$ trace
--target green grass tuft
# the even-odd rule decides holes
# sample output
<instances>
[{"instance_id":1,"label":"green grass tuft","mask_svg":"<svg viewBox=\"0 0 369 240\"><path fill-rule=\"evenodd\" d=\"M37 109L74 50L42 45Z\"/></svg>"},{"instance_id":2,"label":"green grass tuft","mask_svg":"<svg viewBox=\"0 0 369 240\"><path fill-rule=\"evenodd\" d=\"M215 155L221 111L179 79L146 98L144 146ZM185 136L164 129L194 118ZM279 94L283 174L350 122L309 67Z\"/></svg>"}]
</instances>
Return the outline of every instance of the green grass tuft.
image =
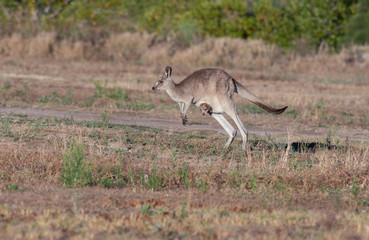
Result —
<instances>
[{"instance_id":1,"label":"green grass tuft","mask_svg":"<svg viewBox=\"0 0 369 240\"><path fill-rule=\"evenodd\" d=\"M80 144L76 142L72 142L66 150L64 154L63 161L63 165L60 178L64 185L68 187L80 187L88 185L91 183L91 172L90 167L85 161L84 151L85 149L84 145Z\"/></svg>"}]
</instances>

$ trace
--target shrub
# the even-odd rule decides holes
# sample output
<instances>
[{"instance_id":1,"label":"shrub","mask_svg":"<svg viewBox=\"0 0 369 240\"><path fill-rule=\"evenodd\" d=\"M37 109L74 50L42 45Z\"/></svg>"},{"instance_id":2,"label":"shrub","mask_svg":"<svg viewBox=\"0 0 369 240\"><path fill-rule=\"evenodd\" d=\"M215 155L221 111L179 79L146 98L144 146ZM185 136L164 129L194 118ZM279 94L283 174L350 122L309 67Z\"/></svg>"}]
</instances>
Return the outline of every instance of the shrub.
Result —
<instances>
[{"instance_id":1,"label":"shrub","mask_svg":"<svg viewBox=\"0 0 369 240\"><path fill-rule=\"evenodd\" d=\"M369 0L360 0L359 4L357 8L357 12L351 19L348 24L347 29L346 40L349 42L353 42L357 44L363 44L361 45L368 44L369 42ZM355 10L352 11L355 12Z\"/></svg>"},{"instance_id":2,"label":"shrub","mask_svg":"<svg viewBox=\"0 0 369 240\"><path fill-rule=\"evenodd\" d=\"M301 41L311 47L317 49L325 45L337 50L342 44L345 33L345 25L350 17L353 13L352 9L357 1L331 1L309 0L289 0L282 4L274 4L278 1L268 0L255 1L254 7L256 25L255 37L260 38L268 42L275 43L285 47L293 47L299 44Z\"/></svg>"},{"instance_id":3,"label":"shrub","mask_svg":"<svg viewBox=\"0 0 369 240\"><path fill-rule=\"evenodd\" d=\"M89 185L91 182L91 174L90 165L85 162L84 155L85 146L76 142L72 142L66 150L63 157L63 164L60 178L64 185L70 187L79 187Z\"/></svg>"},{"instance_id":4,"label":"shrub","mask_svg":"<svg viewBox=\"0 0 369 240\"><path fill-rule=\"evenodd\" d=\"M192 0L184 1L172 0L148 1L102 0L56 1L43 0L35 1L23 1L1 0L0 5L0 28L3 30L0 35L9 37L13 33L19 33L18 37L14 37L13 41L26 36L33 36L41 32L56 32L56 36L51 34L34 40L31 44L22 45L18 43L17 48L0 49L0 52L17 52L20 57L24 51L35 57L47 54L57 56L61 58L77 58L82 54L91 57L101 52L109 51L104 59L114 59L121 58L138 60L143 50L164 39L174 41L176 45L187 46L207 37L233 37L248 39L260 38L265 41L278 44L284 47L294 47L302 45L315 50L327 46L336 50L340 48L346 32L355 41L362 43L367 41L368 10L369 0L360 0L360 5L356 6L359 0L333 0L329 1L311 0L260 0L256 1L234 0ZM95 51L87 52L79 41L94 47ZM59 40L61 46L56 50L51 47L53 40ZM358 12L348 26L349 20L354 13L357 8ZM159 38L148 35L141 32L155 33ZM73 44L66 44L63 39L71 39ZM136 32L136 34L122 34L122 32ZM66 51L73 47L74 51ZM117 34L115 38L110 37Z\"/></svg>"}]
</instances>

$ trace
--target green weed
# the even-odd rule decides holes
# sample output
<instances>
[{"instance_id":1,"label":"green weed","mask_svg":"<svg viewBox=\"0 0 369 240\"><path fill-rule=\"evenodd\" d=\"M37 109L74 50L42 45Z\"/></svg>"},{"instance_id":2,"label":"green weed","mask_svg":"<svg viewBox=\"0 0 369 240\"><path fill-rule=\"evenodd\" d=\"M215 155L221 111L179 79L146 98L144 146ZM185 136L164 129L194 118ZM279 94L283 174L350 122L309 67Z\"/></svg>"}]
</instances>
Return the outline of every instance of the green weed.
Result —
<instances>
[{"instance_id":1,"label":"green weed","mask_svg":"<svg viewBox=\"0 0 369 240\"><path fill-rule=\"evenodd\" d=\"M39 119L38 118L35 122L35 125L34 130L37 136L40 132L41 126L41 123Z\"/></svg>"},{"instance_id":2,"label":"green weed","mask_svg":"<svg viewBox=\"0 0 369 240\"><path fill-rule=\"evenodd\" d=\"M129 93L128 92L124 92L123 96L123 100L126 101L130 100L129 99Z\"/></svg>"},{"instance_id":3,"label":"green weed","mask_svg":"<svg viewBox=\"0 0 369 240\"><path fill-rule=\"evenodd\" d=\"M43 103L51 102L62 103L65 104L66 105L69 103L66 100L67 97L70 98L74 96L68 96L69 93L71 95L71 91L68 92L67 96L63 97L59 97L57 91L53 91L49 96L43 95L38 99L38 102ZM63 99L64 99L64 103L63 103ZM73 102L75 100L71 101Z\"/></svg>"},{"instance_id":4,"label":"green weed","mask_svg":"<svg viewBox=\"0 0 369 240\"><path fill-rule=\"evenodd\" d=\"M123 106L121 102L115 102L116 107L118 108L122 108L122 106Z\"/></svg>"},{"instance_id":5,"label":"green weed","mask_svg":"<svg viewBox=\"0 0 369 240\"><path fill-rule=\"evenodd\" d=\"M190 187L192 186L189 176L190 168L188 164L185 163L179 168L178 173L180 177L180 178L186 187Z\"/></svg>"},{"instance_id":6,"label":"green weed","mask_svg":"<svg viewBox=\"0 0 369 240\"><path fill-rule=\"evenodd\" d=\"M151 176L149 176L147 187L151 189L153 191L155 191L161 188L162 186L162 180L157 176L156 169L156 163L153 167L152 171Z\"/></svg>"},{"instance_id":7,"label":"green weed","mask_svg":"<svg viewBox=\"0 0 369 240\"><path fill-rule=\"evenodd\" d=\"M207 185L204 177L201 179L197 177L195 177L195 183L197 187L198 188L199 188L202 193L206 193L207 189Z\"/></svg>"},{"instance_id":8,"label":"green weed","mask_svg":"<svg viewBox=\"0 0 369 240\"><path fill-rule=\"evenodd\" d=\"M152 215L153 211L151 210L153 209L153 205L149 203L145 203L141 209L141 214L144 215Z\"/></svg>"},{"instance_id":9,"label":"green weed","mask_svg":"<svg viewBox=\"0 0 369 240\"><path fill-rule=\"evenodd\" d=\"M38 102L42 103L46 103L49 102L49 98L47 96L43 95L38 99Z\"/></svg>"},{"instance_id":10,"label":"green weed","mask_svg":"<svg viewBox=\"0 0 369 240\"><path fill-rule=\"evenodd\" d=\"M112 180L107 176L104 176L104 177L101 183L103 187L108 188L112 188L113 186Z\"/></svg>"},{"instance_id":11,"label":"green weed","mask_svg":"<svg viewBox=\"0 0 369 240\"><path fill-rule=\"evenodd\" d=\"M10 126L10 119L8 118L3 118L5 119L1 119L2 127L2 132L4 136L9 136L11 135Z\"/></svg>"},{"instance_id":12,"label":"green weed","mask_svg":"<svg viewBox=\"0 0 369 240\"><path fill-rule=\"evenodd\" d=\"M103 86L102 87L101 82L96 80L96 81L93 82L95 87L95 91L94 96L95 98L99 98L102 97L103 91L104 93ZM106 84L105 85L106 87Z\"/></svg>"},{"instance_id":13,"label":"green weed","mask_svg":"<svg viewBox=\"0 0 369 240\"><path fill-rule=\"evenodd\" d=\"M181 213L181 219L183 220L188 216L187 209L187 200L184 198L182 202Z\"/></svg>"},{"instance_id":14,"label":"green weed","mask_svg":"<svg viewBox=\"0 0 369 240\"><path fill-rule=\"evenodd\" d=\"M287 189L287 185L283 183L280 183L278 177L277 177L275 182L274 184L274 188L276 191L280 191L282 192L286 190Z\"/></svg>"},{"instance_id":15,"label":"green weed","mask_svg":"<svg viewBox=\"0 0 369 240\"><path fill-rule=\"evenodd\" d=\"M355 199L358 199L359 194L360 190L360 187L359 189L358 183L356 177L353 178L352 193Z\"/></svg>"},{"instance_id":16,"label":"green weed","mask_svg":"<svg viewBox=\"0 0 369 240\"><path fill-rule=\"evenodd\" d=\"M171 153L171 160L172 166L174 169L177 165L176 161L177 162L176 152L176 148L173 147Z\"/></svg>"},{"instance_id":17,"label":"green weed","mask_svg":"<svg viewBox=\"0 0 369 240\"><path fill-rule=\"evenodd\" d=\"M207 184L205 180L205 178L202 179L202 183L200 189L200 190L202 193L206 193L207 191Z\"/></svg>"},{"instance_id":18,"label":"green weed","mask_svg":"<svg viewBox=\"0 0 369 240\"><path fill-rule=\"evenodd\" d=\"M60 178L64 185L70 187L79 187L88 185L92 182L91 175L91 170L90 165L85 162L84 155L85 146L76 142L72 142L66 150L63 157L63 164Z\"/></svg>"},{"instance_id":19,"label":"green weed","mask_svg":"<svg viewBox=\"0 0 369 240\"><path fill-rule=\"evenodd\" d=\"M110 115L105 109L104 113L101 114L101 123L100 123L103 128L108 128L110 125Z\"/></svg>"},{"instance_id":20,"label":"green weed","mask_svg":"<svg viewBox=\"0 0 369 240\"><path fill-rule=\"evenodd\" d=\"M285 113L286 115L291 117L296 118L297 116L297 112L294 108L293 106L291 107L289 107L287 111Z\"/></svg>"},{"instance_id":21,"label":"green weed","mask_svg":"<svg viewBox=\"0 0 369 240\"><path fill-rule=\"evenodd\" d=\"M72 90L68 90L67 94L64 96L60 97L61 101L62 104L65 105L70 105L74 104L75 100L74 102L74 98L73 95Z\"/></svg>"},{"instance_id":22,"label":"green weed","mask_svg":"<svg viewBox=\"0 0 369 240\"><path fill-rule=\"evenodd\" d=\"M19 189L19 187L20 186L11 184L9 185L5 185L5 190L11 191L15 191Z\"/></svg>"},{"instance_id":23,"label":"green weed","mask_svg":"<svg viewBox=\"0 0 369 240\"><path fill-rule=\"evenodd\" d=\"M250 184L250 189L253 191L255 191L257 187L256 182L256 178L254 173L252 173L249 180Z\"/></svg>"},{"instance_id":24,"label":"green weed","mask_svg":"<svg viewBox=\"0 0 369 240\"><path fill-rule=\"evenodd\" d=\"M142 168L140 171L140 183L141 185L145 185L145 180L147 176L147 175L144 174Z\"/></svg>"},{"instance_id":25,"label":"green weed","mask_svg":"<svg viewBox=\"0 0 369 240\"><path fill-rule=\"evenodd\" d=\"M133 185L135 185L135 178L134 173L131 165L129 168L129 175L130 183Z\"/></svg>"},{"instance_id":26,"label":"green weed","mask_svg":"<svg viewBox=\"0 0 369 240\"><path fill-rule=\"evenodd\" d=\"M117 101L118 100L122 99L123 95L123 92L121 88L117 88L116 90L112 89L109 90L107 97L111 98L112 99Z\"/></svg>"},{"instance_id":27,"label":"green weed","mask_svg":"<svg viewBox=\"0 0 369 240\"><path fill-rule=\"evenodd\" d=\"M6 92L8 90L13 86L9 83L11 82L5 82L3 86L3 88Z\"/></svg>"}]
</instances>

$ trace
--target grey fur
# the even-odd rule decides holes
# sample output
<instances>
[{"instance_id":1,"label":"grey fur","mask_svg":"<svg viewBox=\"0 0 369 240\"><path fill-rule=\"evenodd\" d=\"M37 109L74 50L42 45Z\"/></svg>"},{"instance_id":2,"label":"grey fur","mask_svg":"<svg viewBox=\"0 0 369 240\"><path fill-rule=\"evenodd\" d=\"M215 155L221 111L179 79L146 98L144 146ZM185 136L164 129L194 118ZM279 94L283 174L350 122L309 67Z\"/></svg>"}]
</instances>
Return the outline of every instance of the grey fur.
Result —
<instances>
[{"instance_id":1,"label":"grey fur","mask_svg":"<svg viewBox=\"0 0 369 240\"><path fill-rule=\"evenodd\" d=\"M224 147L228 148L236 136L237 132L229 122L224 117L221 113L226 112L233 120L239 129L243 139L242 148L246 151L248 134L237 114L235 105L233 99L233 94L236 93L269 112L275 114L279 114L283 112L288 108L275 109L254 95L249 90L234 79L228 73L221 69L212 68L202 69L196 71L177 84L171 79L172 68L167 66L164 73L155 84L152 88L154 91L159 90L167 91L166 92L175 102L179 103L182 121L185 126L187 123L187 118L186 113L191 103L199 107L203 110L204 106L212 112L217 114L211 114L211 116L217 120L230 136Z\"/></svg>"}]
</instances>

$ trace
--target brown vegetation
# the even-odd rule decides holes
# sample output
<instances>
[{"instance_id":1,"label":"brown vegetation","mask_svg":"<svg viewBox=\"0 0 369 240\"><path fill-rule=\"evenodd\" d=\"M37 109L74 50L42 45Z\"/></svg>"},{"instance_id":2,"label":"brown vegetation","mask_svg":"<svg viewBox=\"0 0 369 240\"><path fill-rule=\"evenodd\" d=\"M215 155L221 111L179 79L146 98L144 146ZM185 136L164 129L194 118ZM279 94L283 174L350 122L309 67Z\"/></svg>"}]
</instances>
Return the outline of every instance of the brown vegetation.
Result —
<instances>
[{"instance_id":1,"label":"brown vegetation","mask_svg":"<svg viewBox=\"0 0 369 240\"><path fill-rule=\"evenodd\" d=\"M337 132L357 131L356 140L368 133L369 117L368 47L354 47L332 55L324 52L314 55L301 56L290 53L282 54L280 49L255 41L244 42L238 39L210 39L185 49L158 41L152 35L124 33L100 43L58 41L52 33L25 40L16 35L0 40L0 103L2 107L22 107L94 112L101 116L101 121L77 121L72 118L30 117L26 115L12 114L0 115L0 238L123 238L233 238L282 239L310 238L329 239L368 238L368 219L369 147L367 142L339 138ZM168 63L173 65L173 78L176 82L202 66L215 66L224 68L257 95L274 106L289 105L289 109L283 115L273 116L235 96L240 118L247 127L271 127L287 132L280 135L263 137L250 134L250 150L246 158L237 141L229 152L222 149L226 136L216 132L202 131L179 132L175 129L162 129L114 124L110 123L110 114L180 120L178 106L163 94L153 93L150 88ZM79 159L83 160L83 177L72 183L78 188L69 188L66 159ZM202 117L200 109L189 108L189 124L217 124L207 115ZM310 137L305 139L296 132L308 132ZM73 149L83 150L82 154L77 152L72 156ZM320 134L322 128L329 134Z\"/></svg>"},{"instance_id":2,"label":"brown vegetation","mask_svg":"<svg viewBox=\"0 0 369 240\"><path fill-rule=\"evenodd\" d=\"M294 238L301 233L304 237L344 238L350 236L367 236L368 223L366 218L368 191L368 145L364 143L343 145L330 150L323 146L312 151L306 148L299 152L278 146L268 139L252 138L250 154L247 159L240 147L236 147L230 152L223 152L223 140L221 136L202 132L176 133L155 129L114 125L107 122L92 122L45 118L33 119L20 115L9 115L2 118L0 155L2 192L0 199L3 226L7 226L2 235L9 238L27 236L21 232L31 232L35 238L51 236L58 237L65 236L82 238L87 235L97 237L119 235L137 238L153 236L164 237L169 235L206 238L241 237ZM88 183L99 187L71 190L60 188L63 183L61 176L65 153L73 142L86 146L82 157L89 165L92 182ZM118 188L109 191L101 188ZM24 223L34 223L33 228ZM151 194L146 189L156 190ZM27 203L21 206L20 199Z\"/></svg>"},{"instance_id":3,"label":"brown vegetation","mask_svg":"<svg viewBox=\"0 0 369 240\"><path fill-rule=\"evenodd\" d=\"M304 56L292 53L282 53L282 49L274 45L268 45L259 40L253 40L245 41L241 39L223 38L209 38L199 43L186 48L180 48L172 43L157 41L155 36L144 33L122 33L97 42L58 40L55 33L45 33L29 38L24 38L20 35L16 34L0 39L0 55L4 57L28 57L49 58L71 60L110 60L151 65L161 65L169 64L200 67L219 66L226 68L246 69L250 70L267 68L294 71L303 71L314 72L318 70L333 71L339 67L350 71L353 65L364 74L368 74L369 64L369 50L367 46L355 46L341 50L340 54L330 54L326 52Z\"/></svg>"}]
</instances>

